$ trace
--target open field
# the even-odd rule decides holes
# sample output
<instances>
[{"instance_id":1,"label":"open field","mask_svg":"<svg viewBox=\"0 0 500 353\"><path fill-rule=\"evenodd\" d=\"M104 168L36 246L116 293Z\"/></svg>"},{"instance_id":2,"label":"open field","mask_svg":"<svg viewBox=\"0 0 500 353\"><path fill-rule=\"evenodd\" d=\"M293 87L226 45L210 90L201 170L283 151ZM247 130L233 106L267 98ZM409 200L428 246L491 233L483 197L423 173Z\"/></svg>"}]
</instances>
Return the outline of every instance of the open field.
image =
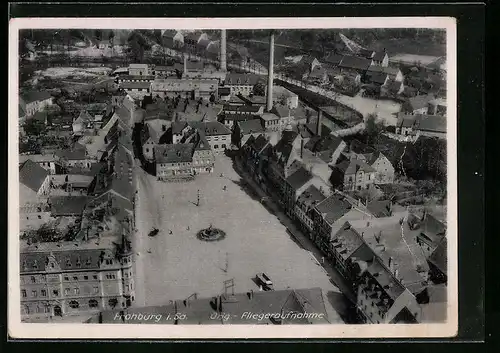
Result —
<instances>
[{"instance_id":1,"label":"open field","mask_svg":"<svg viewBox=\"0 0 500 353\"><path fill-rule=\"evenodd\" d=\"M332 284L328 275L309 252L301 248L288 234L285 226L256 199L247 193L244 185L232 167L232 162L227 156L218 156L213 175L198 175L195 181L181 183L164 183L156 181L155 177L139 171L139 183L137 227L138 231L134 244L139 254L136 260L137 282L136 305L161 305L175 299L184 299L196 292L199 297L210 297L223 292L223 280L234 278L236 293L260 289L252 280L258 272L264 272L273 278L275 289L320 287L324 290L325 302L332 322L343 322L329 303L329 297L341 297L337 287ZM215 242L204 242L197 239L196 232L211 225L225 231L227 235L225 239ZM155 238L146 236L152 227L157 227L161 230ZM196 206L198 188L200 192L200 206Z\"/></svg>"}]
</instances>

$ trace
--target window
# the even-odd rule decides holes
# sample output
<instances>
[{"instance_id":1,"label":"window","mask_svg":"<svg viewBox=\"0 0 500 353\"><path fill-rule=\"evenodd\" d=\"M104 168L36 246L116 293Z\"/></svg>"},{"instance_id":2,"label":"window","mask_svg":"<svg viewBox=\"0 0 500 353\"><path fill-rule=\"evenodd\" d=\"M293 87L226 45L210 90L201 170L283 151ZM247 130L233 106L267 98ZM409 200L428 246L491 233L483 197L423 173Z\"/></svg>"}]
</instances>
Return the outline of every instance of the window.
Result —
<instances>
[{"instance_id":1,"label":"window","mask_svg":"<svg viewBox=\"0 0 500 353\"><path fill-rule=\"evenodd\" d=\"M98 276L97 275L93 275L93 279L96 280L98 279Z\"/></svg>"},{"instance_id":2,"label":"window","mask_svg":"<svg viewBox=\"0 0 500 353\"><path fill-rule=\"evenodd\" d=\"M70 291L70 289L69 288L65 288L64 293L65 295L69 295Z\"/></svg>"},{"instance_id":3,"label":"window","mask_svg":"<svg viewBox=\"0 0 500 353\"><path fill-rule=\"evenodd\" d=\"M30 309L28 305L25 305L24 308L24 313L26 314L30 314Z\"/></svg>"},{"instance_id":4,"label":"window","mask_svg":"<svg viewBox=\"0 0 500 353\"><path fill-rule=\"evenodd\" d=\"M31 283L36 283L36 278L33 276L31 276Z\"/></svg>"},{"instance_id":5,"label":"window","mask_svg":"<svg viewBox=\"0 0 500 353\"><path fill-rule=\"evenodd\" d=\"M215 147L213 148L218 149L218 145L217 144L213 146Z\"/></svg>"},{"instance_id":6,"label":"window","mask_svg":"<svg viewBox=\"0 0 500 353\"><path fill-rule=\"evenodd\" d=\"M76 263L76 267L81 267L81 261L80 257L77 257Z\"/></svg>"},{"instance_id":7,"label":"window","mask_svg":"<svg viewBox=\"0 0 500 353\"><path fill-rule=\"evenodd\" d=\"M94 308L98 307L98 301L94 299L90 299L92 300L89 300L89 306L90 308Z\"/></svg>"},{"instance_id":8,"label":"window","mask_svg":"<svg viewBox=\"0 0 500 353\"><path fill-rule=\"evenodd\" d=\"M67 281L69 281L69 277L68 276L64 276L64 280Z\"/></svg>"},{"instance_id":9,"label":"window","mask_svg":"<svg viewBox=\"0 0 500 353\"><path fill-rule=\"evenodd\" d=\"M86 260L86 265L90 265L91 263L91 259L89 256Z\"/></svg>"},{"instance_id":10,"label":"window","mask_svg":"<svg viewBox=\"0 0 500 353\"><path fill-rule=\"evenodd\" d=\"M73 280L76 281L78 281L78 276L73 276Z\"/></svg>"},{"instance_id":11,"label":"window","mask_svg":"<svg viewBox=\"0 0 500 353\"><path fill-rule=\"evenodd\" d=\"M106 259L106 263L107 265L111 265L112 264L112 260L110 259Z\"/></svg>"},{"instance_id":12,"label":"window","mask_svg":"<svg viewBox=\"0 0 500 353\"><path fill-rule=\"evenodd\" d=\"M145 149L146 153L149 153L149 148L147 148Z\"/></svg>"},{"instance_id":13,"label":"window","mask_svg":"<svg viewBox=\"0 0 500 353\"><path fill-rule=\"evenodd\" d=\"M32 297L36 298L37 296L37 292L38 291L34 290L32 292Z\"/></svg>"},{"instance_id":14,"label":"window","mask_svg":"<svg viewBox=\"0 0 500 353\"><path fill-rule=\"evenodd\" d=\"M88 276L83 276L84 280L88 280Z\"/></svg>"},{"instance_id":15,"label":"window","mask_svg":"<svg viewBox=\"0 0 500 353\"><path fill-rule=\"evenodd\" d=\"M22 289L24 290L21 290L21 294L23 298L26 298L27 296L26 290Z\"/></svg>"},{"instance_id":16,"label":"window","mask_svg":"<svg viewBox=\"0 0 500 353\"><path fill-rule=\"evenodd\" d=\"M66 266L68 267L72 267L71 261L70 257L67 257L66 260Z\"/></svg>"},{"instance_id":17,"label":"window","mask_svg":"<svg viewBox=\"0 0 500 353\"><path fill-rule=\"evenodd\" d=\"M80 292L79 288L75 287L74 290L74 294L76 295L80 294Z\"/></svg>"},{"instance_id":18,"label":"window","mask_svg":"<svg viewBox=\"0 0 500 353\"><path fill-rule=\"evenodd\" d=\"M94 286L93 289L93 293L95 294L99 293L99 288L96 286Z\"/></svg>"},{"instance_id":19,"label":"window","mask_svg":"<svg viewBox=\"0 0 500 353\"><path fill-rule=\"evenodd\" d=\"M70 301L69 304L69 306L74 309L75 309L79 308L79 304L78 301L72 300L74 301Z\"/></svg>"},{"instance_id":20,"label":"window","mask_svg":"<svg viewBox=\"0 0 500 353\"><path fill-rule=\"evenodd\" d=\"M47 295L47 293L45 289L42 289L41 291L41 295L42 297L46 297Z\"/></svg>"},{"instance_id":21,"label":"window","mask_svg":"<svg viewBox=\"0 0 500 353\"><path fill-rule=\"evenodd\" d=\"M54 289L53 292L53 296L58 297L59 295L59 291L56 289Z\"/></svg>"}]
</instances>

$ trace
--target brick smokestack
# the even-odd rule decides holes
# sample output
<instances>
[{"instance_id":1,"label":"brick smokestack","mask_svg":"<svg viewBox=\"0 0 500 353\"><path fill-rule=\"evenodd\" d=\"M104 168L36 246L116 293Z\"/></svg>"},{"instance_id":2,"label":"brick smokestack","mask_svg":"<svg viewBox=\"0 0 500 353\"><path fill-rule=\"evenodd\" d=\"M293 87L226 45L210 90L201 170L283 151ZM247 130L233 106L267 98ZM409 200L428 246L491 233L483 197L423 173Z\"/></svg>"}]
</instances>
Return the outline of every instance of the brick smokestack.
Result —
<instances>
[{"instance_id":1,"label":"brick smokestack","mask_svg":"<svg viewBox=\"0 0 500 353\"><path fill-rule=\"evenodd\" d=\"M271 111L273 104L273 81L274 75L273 71L274 59L274 32L272 31L270 35L269 44L269 57L268 76L267 97L267 111Z\"/></svg>"},{"instance_id":2,"label":"brick smokestack","mask_svg":"<svg viewBox=\"0 0 500 353\"><path fill-rule=\"evenodd\" d=\"M317 125L316 132L317 136L321 137L322 121L322 112L319 108L318 110L317 119Z\"/></svg>"},{"instance_id":3,"label":"brick smokestack","mask_svg":"<svg viewBox=\"0 0 500 353\"><path fill-rule=\"evenodd\" d=\"M221 71L227 71L226 54L226 30L222 28L221 32L220 51L220 67Z\"/></svg>"}]
</instances>

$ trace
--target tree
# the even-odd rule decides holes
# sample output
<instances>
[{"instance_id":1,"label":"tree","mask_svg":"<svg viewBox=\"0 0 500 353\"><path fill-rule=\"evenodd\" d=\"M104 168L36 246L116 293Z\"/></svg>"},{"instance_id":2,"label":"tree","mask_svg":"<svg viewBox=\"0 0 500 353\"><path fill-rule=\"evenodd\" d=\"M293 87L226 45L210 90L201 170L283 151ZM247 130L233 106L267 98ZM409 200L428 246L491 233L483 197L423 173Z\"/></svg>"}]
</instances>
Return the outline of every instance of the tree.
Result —
<instances>
[{"instance_id":1,"label":"tree","mask_svg":"<svg viewBox=\"0 0 500 353\"><path fill-rule=\"evenodd\" d=\"M258 83L254 85L252 93L257 96L265 96L265 91L266 87L262 82L258 82Z\"/></svg>"},{"instance_id":2,"label":"tree","mask_svg":"<svg viewBox=\"0 0 500 353\"><path fill-rule=\"evenodd\" d=\"M382 131L384 130L384 126L381 122L377 122L377 118L375 114L369 114L365 122L365 133L367 136L367 142L368 144L372 144L376 142L377 138Z\"/></svg>"}]
</instances>

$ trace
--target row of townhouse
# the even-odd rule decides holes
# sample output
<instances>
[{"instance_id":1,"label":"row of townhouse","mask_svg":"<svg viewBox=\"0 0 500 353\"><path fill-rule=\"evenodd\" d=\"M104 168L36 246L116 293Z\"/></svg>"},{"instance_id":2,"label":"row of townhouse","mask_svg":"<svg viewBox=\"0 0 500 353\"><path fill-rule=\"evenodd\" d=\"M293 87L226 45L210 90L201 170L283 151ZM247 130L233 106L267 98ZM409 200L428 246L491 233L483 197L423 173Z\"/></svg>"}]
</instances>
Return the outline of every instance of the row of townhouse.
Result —
<instances>
[{"instance_id":1,"label":"row of townhouse","mask_svg":"<svg viewBox=\"0 0 500 353\"><path fill-rule=\"evenodd\" d=\"M330 260L355 293L360 316L366 321L374 323L421 322L428 319L422 314L425 303L418 299L427 289L430 270L428 261L429 257L422 249L423 239L428 239L421 234L427 232L427 226L414 227L404 213L392 214L392 203L364 204L336 190L327 182L313 173L302 160L301 150L297 145L296 135L286 130L278 143L274 146L265 135L251 136L241 150L243 162L249 172L260 185L279 201L280 205L290 218L296 221L303 231ZM404 227L405 240L401 238L401 227ZM444 233L441 227L438 234Z\"/></svg>"}]
</instances>

